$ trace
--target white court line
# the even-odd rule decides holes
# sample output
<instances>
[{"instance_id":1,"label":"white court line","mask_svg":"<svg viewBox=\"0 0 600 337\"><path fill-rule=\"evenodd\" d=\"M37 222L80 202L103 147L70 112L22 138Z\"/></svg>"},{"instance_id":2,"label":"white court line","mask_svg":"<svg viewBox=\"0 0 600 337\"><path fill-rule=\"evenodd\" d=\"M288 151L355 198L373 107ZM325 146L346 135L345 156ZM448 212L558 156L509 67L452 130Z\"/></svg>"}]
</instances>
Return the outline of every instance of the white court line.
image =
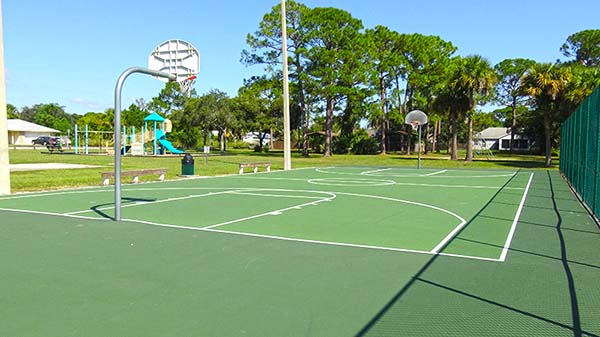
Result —
<instances>
[{"instance_id":1,"label":"white court line","mask_svg":"<svg viewBox=\"0 0 600 337\"><path fill-rule=\"evenodd\" d=\"M466 221L465 219L455 213L445 209L439 207L418 202L388 197L379 196L362 194L342 192L331 192L341 195L355 196L368 198L379 199L381 200L394 201L414 205L423 207L437 210L444 213L448 214L458 219L461 223Z\"/></svg>"},{"instance_id":2,"label":"white court line","mask_svg":"<svg viewBox=\"0 0 600 337\"><path fill-rule=\"evenodd\" d=\"M432 254L427 251L425 251L397 248L352 244L331 242L314 240L299 239L273 236L249 233L219 230L215 229L197 227L174 225L157 223L146 221L130 219L122 219L126 221L161 227L201 231L247 236L290 241L310 243L337 246L342 246L382 250L413 253L426 254ZM64 217L91 220L113 221L112 219L81 216L58 213L14 209L0 208L0 211L5 211L21 213L26 213ZM440 253L436 255L439 255L489 261L499 261L497 260L488 258L453 254Z\"/></svg>"},{"instance_id":3,"label":"white court line","mask_svg":"<svg viewBox=\"0 0 600 337\"><path fill-rule=\"evenodd\" d=\"M152 201L142 201L130 204L126 204L121 206L122 208L129 207L144 205L155 204L174 201L182 200L200 197L210 196L222 194L229 194L235 191L223 191L221 192L210 192L205 194L197 195L191 195L183 197L169 198L160 200ZM83 211L77 211L65 213L67 215L71 215L84 213L98 211L102 211L107 210L114 209L114 206L109 206L101 208L95 210L91 209L81 210Z\"/></svg>"},{"instance_id":4,"label":"white court line","mask_svg":"<svg viewBox=\"0 0 600 337\"><path fill-rule=\"evenodd\" d=\"M444 173L448 171L449 170L440 170L442 171L438 171L427 174L421 175L424 176L431 176Z\"/></svg>"},{"instance_id":5,"label":"white court line","mask_svg":"<svg viewBox=\"0 0 600 337\"><path fill-rule=\"evenodd\" d=\"M220 230L204 227L206 228L157 223L155 222L131 219L121 219L125 221L160 227L189 230L212 232L227 234L246 236L289 241L336 246L341 246L359 248L412 253L434 255L438 255L487 261L498 262L497 259L456 254L442 253L437 253L433 254L429 251L416 250L410 249L353 244L303 239L290 238L249 233ZM7 211L21 213L28 213L64 217L91 220L95 220L112 221L112 219L91 217L65 214L39 211L34 211L15 209L0 208L0 211Z\"/></svg>"},{"instance_id":6,"label":"white court line","mask_svg":"<svg viewBox=\"0 0 600 337\"><path fill-rule=\"evenodd\" d=\"M514 234L515 229L527 194L533 177L533 173L532 172L530 178L525 188L523 196L512 224L510 232L501 254L500 258L496 260L504 262L510 243ZM437 245L431 251L432 253L436 253L443 249L446 244L466 225L466 221L455 228Z\"/></svg>"},{"instance_id":7,"label":"white court line","mask_svg":"<svg viewBox=\"0 0 600 337\"><path fill-rule=\"evenodd\" d=\"M361 175L367 175L374 174L374 173L386 171L391 170L391 168L386 168L382 169L378 169L376 170L364 171L359 174Z\"/></svg>"},{"instance_id":8,"label":"white court line","mask_svg":"<svg viewBox=\"0 0 600 337\"><path fill-rule=\"evenodd\" d=\"M411 183L395 182L394 185L413 186L433 187L436 188L440 187L449 188L463 188L486 189L498 189L503 187L501 186L495 186L473 185L457 185L437 184ZM247 175L248 176L237 176L238 178L251 179L264 179L269 180L274 179L279 180L302 181L310 182L308 181L313 179L299 178L275 178L259 177ZM503 189L518 190L523 190L523 187L506 187ZM319 179L327 179L325 178L316 178ZM334 177L329 179L335 179ZM343 179L342 177L337 179ZM361 181L360 179L355 181Z\"/></svg>"},{"instance_id":9,"label":"white court line","mask_svg":"<svg viewBox=\"0 0 600 337\"><path fill-rule=\"evenodd\" d=\"M7 200L27 198L41 197L59 195L78 194L104 192L114 192L114 186L107 187L83 186L76 187L59 190L33 191L34 192L18 192L18 193L5 196L0 196L0 200ZM228 177L238 177L239 173L235 173L231 174L210 176L194 176L185 178L185 180L210 179ZM133 187L128 184L122 184L123 191L130 190L157 190L154 188L137 188ZM316 170L318 167L304 167L300 168L294 168L289 171L310 170ZM184 189L197 189L201 187L186 188L184 187L176 188L161 187L161 189L167 190ZM163 182L149 181L144 181L136 184L136 185L157 184ZM269 172L257 172L257 174L265 174L269 173L284 172L281 170L273 170ZM182 181L181 179L170 179L165 181L173 182ZM265 178L268 179L283 179L281 178ZM223 187L223 189L232 189L229 187ZM334 167L326 167L330 169ZM242 188L234 188L238 190ZM307 180L305 179L297 179L300 180Z\"/></svg>"},{"instance_id":10,"label":"white court line","mask_svg":"<svg viewBox=\"0 0 600 337\"><path fill-rule=\"evenodd\" d=\"M113 192L113 189L97 189L85 190L81 189L79 190L75 190L55 192L47 192L41 193L37 192L33 192L25 194L19 194L11 195L3 197L0 197L0 201L3 200L8 200L29 198L52 196L60 195L77 194L95 193L100 192Z\"/></svg>"},{"instance_id":11,"label":"white court line","mask_svg":"<svg viewBox=\"0 0 600 337\"><path fill-rule=\"evenodd\" d=\"M513 176L518 172L514 172L510 173L495 174L477 175L453 175L431 176L440 179L447 178L461 178L465 179L472 178L491 178L508 177ZM362 173L342 172L330 171L326 171L326 169L334 169L339 167L329 167L327 168L316 168L315 171L321 173L343 175L363 175ZM409 178L420 177L423 175L416 173L412 173L408 174L387 174L381 175L389 178ZM468 172L470 173L485 172L487 171L467 170L446 170L449 172ZM371 174L374 176L379 176L376 174ZM407 168L402 168L399 170L403 170Z\"/></svg>"},{"instance_id":12,"label":"white court line","mask_svg":"<svg viewBox=\"0 0 600 337\"><path fill-rule=\"evenodd\" d=\"M144 201L136 202L131 204L127 204L120 206L123 208L156 204L160 203L176 201L202 197L220 195L227 194L250 195L254 195L250 193L243 193L249 190L252 191L257 189L247 189L237 189L227 191L211 192L204 194L194 195L190 195L182 197L176 197L153 201ZM78 211L69 212L64 214L70 215L86 213L97 211L102 211L114 209L114 206L108 206L93 210L89 209ZM255 195L268 197L266 196L287 197L303 198L322 199L318 197L300 196L272 195L261 194L253 194ZM212 187L207 189L213 189ZM144 189L138 189L141 190L146 190Z\"/></svg>"},{"instance_id":13,"label":"white court line","mask_svg":"<svg viewBox=\"0 0 600 337\"><path fill-rule=\"evenodd\" d=\"M173 225L133 219L122 219L126 221L154 226L178 229L201 231L212 232L224 234L244 236L278 240L305 243L333 246L337 246L368 249L388 251L412 253L430 255L438 255L487 261L498 262L497 259L482 257L464 255L441 253L432 253L429 251L379 246L356 244L335 242L316 240L293 238L242 232L213 229L208 227L197 227Z\"/></svg>"},{"instance_id":14,"label":"white court line","mask_svg":"<svg viewBox=\"0 0 600 337\"><path fill-rule=\"evenodd\" d=\"M463 221L456 227L437 245L431 250L431 253L437 253L456 235L467 223L467 221Z\"/></svg>"},{"instance_id":15,"label":"white court line","mask_svg":"<svg viewBox=\"0 0 600 337\"><path fill-rule=\"evenodd\" d=\"M229 221L213 225L202 227L204 229L209 229L235 223L253 219L270 215L277 215L289 210L296 209L310 205L316 205L321 202L330 201L338 197L332 193L326 193L331 195L330 197L298 205L296 205L277 210L267 212L243 218L236 219Z\"/></svg>"},{"instance_id":16,"label":"white court line","mask_svg":"<svg viewBox=\"0 0 600 337\"><path fill-rule=\"evenodd\" d=\"M38 211L28 210L18 209L0 208L0 211L5 211L21 213L38 214L43 215L47 215L65 217L81 219L92 220L108 220L112 221L112 219L105 218L91 217L75 215L62 213L57 213L42 211Z\"/></svg>"},{"instance_id":17,"label":"white court line","mask_svg":"<svg viewBox=\"0 0 600 337\"><path fill-rule=\"evenodd\" d=\"M516 213L510 230L507 239L505 243L499 260L503 262L505 261L508 253L509 248L511 244L520 216L532 181L534 173L532 172L524 192Z\"/></svg>"},{"instance_id":18,"label":"white court line","mask_svg":"<svg viewBox=\"0 0 600 337\"><path fill-rule=\"evenodd\" d=\"M286 198L307 199L323 199L320 197L303 196L291 195L279 195L275 194L257 193L250 193L243 191L244 192L236 191L231 191L233 192L229 192L229 194L241 195L258 196L267 197Z\"/></svg>"}]
</instances>

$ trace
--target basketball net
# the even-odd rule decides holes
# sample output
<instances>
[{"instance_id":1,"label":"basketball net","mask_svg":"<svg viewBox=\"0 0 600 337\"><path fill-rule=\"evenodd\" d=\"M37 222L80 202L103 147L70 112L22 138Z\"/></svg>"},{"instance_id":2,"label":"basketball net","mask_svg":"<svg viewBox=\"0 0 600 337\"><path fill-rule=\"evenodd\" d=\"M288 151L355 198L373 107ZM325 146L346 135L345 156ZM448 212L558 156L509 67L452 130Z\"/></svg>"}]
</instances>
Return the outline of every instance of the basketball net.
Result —
<instances>
[{"instance_id":1,"label":"basketball net","mask_svg":"<svg viewBox=\"0 0 600 337\"><path fill-rule=\"evenodd\" d=\"M184 96L189 97L190 97L192 88L194 83L195 83L197 77L196 75L192 75L187 78L183 80L178 82L179 83L180 91Z\"/></svg>"},{"instance_id":2,"label":"basketball net","mask_svg":"<svg viewBox=\"0 0 600 337\"><path fill-rule=\"evenodd\" d=\"M413 130L417 130L420 124L419 121L415 121L411 122L411 123Z\"/></svg>"}]
</instances>

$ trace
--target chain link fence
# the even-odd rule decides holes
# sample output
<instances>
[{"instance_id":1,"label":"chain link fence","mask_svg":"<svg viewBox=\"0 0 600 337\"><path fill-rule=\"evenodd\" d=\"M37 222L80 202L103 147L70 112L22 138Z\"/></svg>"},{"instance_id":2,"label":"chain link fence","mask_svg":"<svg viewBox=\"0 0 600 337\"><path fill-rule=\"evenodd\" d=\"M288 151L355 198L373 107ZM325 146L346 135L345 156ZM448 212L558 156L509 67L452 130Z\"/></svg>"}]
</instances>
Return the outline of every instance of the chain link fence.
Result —
<instances>
[{"instance_id":1,"label":"chain link fence","mask_svg":"<svg viewBox=\"0 0 600 337\"><path fill-rule=\"evenodd\" d=\"M590 96L586 98L572 115L562 124L561 131L560 160L560 170L597 218L600 213L600 118L600 86Z\"/></svg>"}]
</instances>

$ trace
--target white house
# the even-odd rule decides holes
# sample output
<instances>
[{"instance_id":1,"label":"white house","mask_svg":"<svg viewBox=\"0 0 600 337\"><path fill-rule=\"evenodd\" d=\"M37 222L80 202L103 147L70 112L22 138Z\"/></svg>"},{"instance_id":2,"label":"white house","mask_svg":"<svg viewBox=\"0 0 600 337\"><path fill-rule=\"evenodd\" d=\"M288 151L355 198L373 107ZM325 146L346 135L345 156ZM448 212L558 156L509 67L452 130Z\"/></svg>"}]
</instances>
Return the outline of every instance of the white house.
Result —
<instances>
[{"instance_id":1,"label":"white house","mask_svg":"<svg viewBox=\"0 0 600 337\"><path fill-rule=\"evenodd\" d=\"M490 127L474 135L474 144L475 148L487 150L487 149L494 150L510 150L510 141L511 137L510 128L502 127ZM515 134L513 148L517 150L529 150L531 147L531 142L525 135Z\"/></svg>"},{"instance_id":2,"label":"white house","mask_svg":"<svg viewBox=\"0 0 600 337\"><path fill-rule=\"evenodd\" d=\"M7 124L9 144L14 145L31 145L32 140L40 136L52 136L56 135L60 133L60 131L40 125L26 121L18 119L8 119Z\"/></svg>"}]
</instances>

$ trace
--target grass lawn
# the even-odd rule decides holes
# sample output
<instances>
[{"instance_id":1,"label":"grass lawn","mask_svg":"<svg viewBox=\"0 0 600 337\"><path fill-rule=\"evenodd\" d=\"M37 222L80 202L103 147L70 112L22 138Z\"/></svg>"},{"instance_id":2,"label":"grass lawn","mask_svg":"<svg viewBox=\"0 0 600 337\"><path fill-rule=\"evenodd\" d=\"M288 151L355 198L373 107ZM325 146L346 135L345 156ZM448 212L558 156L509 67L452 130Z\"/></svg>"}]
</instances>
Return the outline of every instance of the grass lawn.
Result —
<instances>
[{"instance_id":1,"label":"grass lawn","mask_svg":"<svg viewBox=\"0 0 600 337\"><path fill-rule=\"evenodd\" d=\"M66 152L62 154L52 154L39 150L17 149L9 152L11 164L40 163L60 163L94 165L99 166L92 168L52 170L17 171L11 172L11 192L35 191L85 186L96 186L101 184L100 173L114 170L114 157L107 155L75 155ZM280 150L267 153L256 153L250 150L228 150L226 154L212 154L207 158L202 154L195 155L195 174L202 176L233 174L238 172L238 164L244 162L271 161L273 170L283 169L283 154ZM319 154L312 154L307 158L302 157L300 153L294 152L292 156L292 168L327 166L359 165L385 167L417 167L417 156L400 154L376 155L336 155L327 158ZM475 158L471 163L463 160L451 161L446 153L421 155L421 167L462 168L478 168L501 169L512 168L545 169L543 156L498 154L492 160ZM122 170L150 168L168 168L166 179L178 179L181 172L181 156L147 157L123 156L122 161ZM151 180L157 177L140 177L141 180ZM556 169L558 162L557 158L552 168ZM463 154L458 158L464 158ZM124 177L123 182L128 181Z\"/></svg>"}]
</instances>

